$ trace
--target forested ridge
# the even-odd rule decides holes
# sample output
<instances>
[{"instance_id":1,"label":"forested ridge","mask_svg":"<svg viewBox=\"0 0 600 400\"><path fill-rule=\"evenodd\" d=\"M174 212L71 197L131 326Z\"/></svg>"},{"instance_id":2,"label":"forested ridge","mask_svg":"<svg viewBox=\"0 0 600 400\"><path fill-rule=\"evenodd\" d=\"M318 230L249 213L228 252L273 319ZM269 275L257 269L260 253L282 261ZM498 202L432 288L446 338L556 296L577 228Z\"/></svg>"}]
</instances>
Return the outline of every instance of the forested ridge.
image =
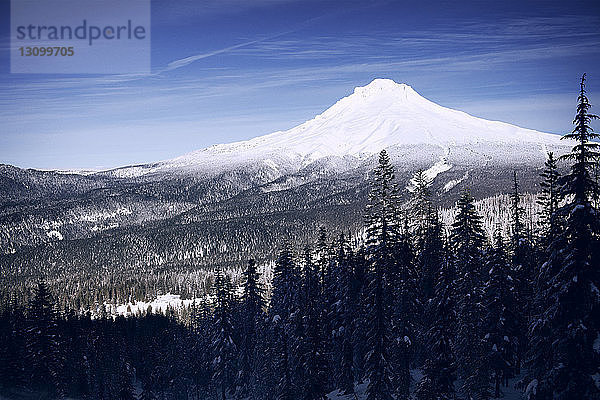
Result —
<instances>
[{"instance_id":1,"label":"forested ridge","mask_svg":"<svg viewBox=\"0 0 600 400\"><path fill-rule=\"evenodd\" d=\"M360 240L322 228L316 233L313 245L298 250L293 240L281 244L269 295L259 279L256 262L251 254L243 275L240 295L225 272L217 269L210 296L194 304L183 314L157 315L149 312L127 318L102 312L98 316L58 308L60 293L50 293L45 282L40 282L27 302L13 296L3 296L0 318L0 393L9 396L65 397L99 399L322 399L331 392L352 397L358 384L364 386L366 400L417 399L499 399L511 381L530 399L600 399L600 187L595 173L600 157L599 144L590 124L597 117L591 113L583 75L573 131L563 137L575 144L570 153L557 159L549 152L540 180L539 221L535 228L527 226L517 171L513 175L509 234L503 235L499 226L491 239L486 233L470 192L465 190L457 203L457 213L451 226L444 226L424 175L417 174L411 207L401 210L393 165L384 149L379 156L379 163L371 175L371 190L365 213L365 238ZM565 174L558 173L561 162L569 168ZM415 381L414 370L421 372Z\"/></svg>"}]
</instances>

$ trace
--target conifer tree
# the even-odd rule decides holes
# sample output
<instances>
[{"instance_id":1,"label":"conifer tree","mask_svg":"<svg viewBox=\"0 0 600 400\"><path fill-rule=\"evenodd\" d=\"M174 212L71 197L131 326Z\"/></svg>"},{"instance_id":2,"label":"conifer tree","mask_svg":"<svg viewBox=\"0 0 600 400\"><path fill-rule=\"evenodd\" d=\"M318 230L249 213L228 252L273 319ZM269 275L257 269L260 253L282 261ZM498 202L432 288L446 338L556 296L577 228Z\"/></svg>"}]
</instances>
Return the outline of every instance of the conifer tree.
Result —
<instances>
[{"instance_id":1,"label":"conifer tree","mask_svg":"<svg viewBox=\"0 0 600 400\"><path fill-rule=\"evenodd\" d=\"M60 340L57 323L57 316L49 293L45 282L39 282L35 290L33 298L29 305L27 315L27 341L26 345L27 359L27 364L30 374L30 383L31 387L39 387L48 390L52 392L57 390L61 364Z\"/></svg>"},{"instance_id":2,"label":"conifer tree","mask_svg":"<svg viewBox=\"0 0 600 400\"><path fill-rule=\"evenodd\" d=\"M514 284L515 301L522 305L517 313L513 315L519 328L517 338L516 359L515 372L520 374L521 360L527 348L527 325L532 312L531 307L533 294L534 266L536 261L534 256L535 252L531 244L527 239L524 231L523 216L524 212L521 203L521 194L520 194L516 171L514 171L513 178L513 191L511 195L511 207L512 233L511 237L512 259L512 268L511 274Z\"/></svg>"},{"instance_id":3,"label":"conifer tree","mask_svg":"<svg viewBox=\"0 0 600 400\"><path fill-rule=\"evenodd\" d=\"M410 371L410 365L417 346L418 318L421 314L421 309L419 301L418 276L414 267L414 258L408 231L406 229L403 234L399 236L394 253L394 267L388 272L388 282L390 289L388 302L392 305L391 316L391 333L392 343L390 349L390 359L392 363L392 383L394 388L396 399L408 399L411 380Z\"/></svg>"},{"instance_id":4,"label":"conifer tree","mask_svg":"<svg viewBox=\"0 0 600 400\"><path fill-rule=\"evenodd\" d=\"M304 272L302 282L301 302L302 322L302 335L297 341L296 353L300 362L302 393L302 399L309 400L323 399L327 391L327 381L328 365L326 357L326 350L327 344L323 334L321 320L322 314L321 303L317 300L321 298L318 272L312 258L311 250L306 247L304 258Z\"/></svg>"},{"instance_id":5,"label":"conifer tree","mask_svg":"<svg viewBox=\"0 0 600 400\"><path fill-rule=\"evenodd\" d=\"M513 376L516 367L518 338L520 334L520 327L516 315L518 308L514 295L515 291L514 284L510 271L510 265L508 261L503 239L497 228L493 246L487 251L485 267L489 275L488 281L485 286L483 303L486 313L484 317L484 336L486 347L486 354L488 358L494 386L494 397L499 398L501 394L500 385L508 385L508 379Z\"/></svg>"},{"instance_id":6,"label":"conifer tree","mask_svg":"<svg viewBox=\"0 0 600 400\"><path fill-rule=\"evenodd\" d=\"M450 237L450 247L454 255L455 268L459 277L457 284L457 327L455 349L459 374L463 379L463 392L471 398L484 397L488 394L489 376L484 360L480 318L484 311L482 307L482 283L483 249L485 239L482 227L481 217L476 212L471 195L466 190L457 203L458 211L452 229Z\"/></svg>"},{"instance_id":7,"label":"conifer tree","mask_svg":"<svg viewBox=\"0 0 600 400\"><path fill-rule=\"evenodd\" d=\"M256 355L256 347L258 335L263 315L264 305L264 290L260 285L258 281L259 278L255 260L249 259L245 273L244 290L240 306L241 320L241 336L242 340L240 344L239 367L238 395L242 397L246 396L253 391L255 384L255 373L257 365Z\"/></svg>"},{"instance_id":8,"label":"conifer tree","mask_svg":"<svg viewBox=\"0 0 600 400\"><path fill-rule=\"evenodd\" d=\"M430 188L431 183L422 169L420 169L416 172L412 181L413 185L412 191L413 190L411 202L412 210L413 230L417 251L421 250L422 245L430 219L430 215L433 207L431 197L432 199L432 194Z\"/></svg>"},{"instance_id":9,"label":"conifer tree","mask_svg":"<svg viewBox=\"0 0 600 400\"><path fill-rule=\"evenodd\" d=\"M213 321L213 325L212 348L214 357L212 365L213 367L213 382L218 391L220 398L225 400L227 394L231 389L234 379L236 345L233 339L234 334L233 329L232 317L233 297L231 284L229 278L222 271L217 271L215 275L215 303Z\"/></svg>"},{"instance_id":10,"label":"conifer tree","mask_svg":"<svg viewBox=\"0 0 600 400\"><path fill-rule=\"evenodd\" d=\"M391 325L390 327L391 311L389 302L390 296L390 286L388 282L388 274L394 267L398 238L398 227L396 219L397 211L397 187L394 181L394 172L386 151L382 150L379 156L379 163L373 172L374 180L367 207L367 249L369 268L366 305L367 321L367 340L368 352L365 359L366 375L369 380L369 384L367 388L367 400L392 400L391 368L388 354L390 343Z\"/></svg>"},{"instance_id":11,"label":"conifer tree","mask_svg":"<svg viewBox=\"0 0 600 400\"><path fill-rule=\"evenodd\" d=\"M454 327L456 322L456 316L455 284L457 279L453 263L448 261L444 254L442 233L438 218L434 217L426 239L427 247L441 256L436 260L437 270L437 275L434 288L434 296L426 309L428 314L428 328L425 334L425 359L423 367L423 377L417 386L416 393L417 400L448 400L455 399L454 382L456 378L455 371L453 348Z\"/></svg>"},{"instance_id":12,"label":"conifer tree","mask_svg":"<svg viewBox=\"0 0 600 400\"><path fill-rule=\"evenodd\" d=\"M336 345L336 355L334 359L335 370L336 374L335 378L336 386L340 390L342 394L350 394L354 393L354 377L353 373L354 359L354 354L353 339L357 306L355 302L357 297L353 294L354 274L352 266L352 253L348 246L344 235L340 235L336 257L336 272L337 270L335 297L334 338L334 342Z\"/></svg>"},{"instance_id":13,"label":"conifer tree","mask_svg":"<svg viewBox=\"0 0 600 400\"><path fill-rule=\"evenodd\" d=\"M294 351L298 346L298 332L302 327L302 319L300 307L300 296L301 278L299 270L287 243L280 253L275 265L273 281L273 289L269 312L269 319L271 323L271 339L272 346L271 351L272 367L268 374L274 378L274 386L275 398L283 400L293 398L294 381L302 364L294 358Z\"/></svg>"},{"instance_id":14,"label":"conifer tree","mask_svg":"<svg viewBox=\"0 0 600 400\"><path fill-rule=\"evenodd\" d=\"M563 178L564 188L562 194L568 202L557 211L560 217L565 219L565 228L552 242L549 249L549 256L540 273L549 283L539 295L542 310L531 326L531 335L535 340L531 358L535 375L529 385L535 385L539 398L546 396L561 399L584 398L594 399L600 396L593 375L598 373L600 367L599 358L594 346L600 331L600 314L598 290L600 286L600 243L599 238L600 232L598 212L593 206L593 200L600 190L591 173L593 167L600 159L599 144L592 141L600 137L590 126L590 122L598 117L588 112L591 107L586 94L584 73L581 80L574 130L562 138L577 141L572 151L560 158L572 162L570 173Z\"/></svg>"},{"instance_id":15,"label":"conifer tree","mask_svg":"<svg viewBox=\"0 0 600 400\"><path fill-rule=\"evenodd\" d=\"M555 158L553 152L549 152L544 165L544 169L540 175L542 179L540 183L541 190L538 196L537 202L542 208L540 216L541 242L545 253L553 237L556 237L559 233L560 222L557 219L557 211L559 207L560 197L560 190L559 183L560 175L557 168L557 163Z\"/></svg>"}]
</instances>

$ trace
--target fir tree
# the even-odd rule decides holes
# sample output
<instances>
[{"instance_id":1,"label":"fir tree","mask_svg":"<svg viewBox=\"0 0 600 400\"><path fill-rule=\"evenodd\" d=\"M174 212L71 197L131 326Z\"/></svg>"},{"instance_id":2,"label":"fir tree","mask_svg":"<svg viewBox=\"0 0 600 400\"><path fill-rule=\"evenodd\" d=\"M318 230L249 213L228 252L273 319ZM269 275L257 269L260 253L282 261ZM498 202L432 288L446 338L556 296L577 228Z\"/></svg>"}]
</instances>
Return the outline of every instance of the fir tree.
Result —
<instances>
[{"instance_id":1,"label":"fir tree","mask_svg":"<svg viewBox=\"0 0 600 400\"><path fill-rule=\"evenodd\" d=\"M600 137L590 126L590 122L598 117L589 113L590 104L586 94L584 73L581 81L573 132L562 136L577 142L570 153L561 158L572 162L570 173L565 176L563 194L568 202L556 212L566 220L564 230L550 244L548 261L544 264L540 273L549 280L543 292L539 294L542 311L532 324L531 333L536 341L532 356L534 364L535 382L538 395L562 399L585 398L599 398L599 391L592 376L599 371L599 359L593 345L600 332L598 287L600 287L599 270L600 261L599 222L598 212L592 204L600 189L591 175L592 167L600 159L599 144L591 141ZM546 356L540 355L543 350L550 353Z\"/></svg>"},{"instance_id":2,"label":"fir tree","mask_svg":"<svg viewBox=\"0 0 600 400\"><path fill-rule=\"evenodd\" d=\"M213 382L217 389L222 400L226 400L226 394L230 391L232 383L234 382L234 358L237 349L233 339L232 309L233 301L231 284L229 279L230 278L220 271L215 274L215 303L213 321L213 325L212 348L214 357L212 365L213 367Z\"/></svg>"},{"instance_id":3,"label":"fir tree","mask_svg":"<svg viewBox=\"0 0 600 400\"><path fill-rule=\"evenodd\" d=\"M394 181L394 171L387 154L384 149L379 155L379 164L374 171L374 184L371 190L370 201L367 207L367 247L369 267L366 307L368 331L367 336L368 351L365 361L366 373L369 383L367 390L367 400L388 400L392 398L391 368L388 354L390 343L391 326L390 325L391 313L389 301L390 295L390 286L388 282L388 274L394 267L398 238L398 228L396 218L397 187Z\"/></svg>"},{"instance_id":4,"label":"fir tree","mask_svg":"<svg viewBox=\"0 0 600 400\"><path fill-rule=\"evenodd\" d=\"M457 284L457 337L454 349L459 367L458 371L463 380L463 392L470 398L485 398L488 393L488 372L484 360L480 318L484 311L482 307L482 278L484 235L482 228L481 218L475 210L472 197L466 190L457 203L458 211L452 229L450 237L450 247L454 254L455 267L459 277Z\"/></svg>"},{"instance_id":5,"label":"fir tree","mask_svg":"<svg viewBox=\"0 0 600 400\"><path fill-rule=\"evenodd\" d=\"M412 180L413 190L411 202L412 208L412 212L413 230L418 252L422 249L422 245L430 220L430 216L433 207L431 199L432 195L430 188L431 183L422 169L419 169Z\"/></svg>"},{"instance_id":6,"label":"fir tree","mask_svg":"<svg viewBox=\"0 0 600 400\"><path fill-rule=\"evenodd\" d=\"M551 241L555 237L559 234L559 222L557 219L557 211L559 207L560 197L560 190L559 183L560 175L557 168L557 164L553 152L549 152L544 165L544 169L540 175L542 179L540 183L541 190L537 202L542 208L540 216L541 243L545 252Z\"/></svg>"},{"instance_id":7,"label":"fir tree","mask_svg":"<svg viewBox=\"0 0 600 400\"><path fill-rule=\"evenodd\" d=\"M494 246L490 248L486 256L485 268L488 272L489 278L485 286L483 304L485 308L484 327L486 351L492 373L494 388L494 397L498 398L501 394L500 388L501 384L508 385L508 379L513 376L516 368L518 338L520 334L518 320L516 314L518 309L514 294L514 281L511 276L509 264L504 246L504 242L499 229L497 229L494 242Z\"/></svg>"},{"instance_id":8,"label":"fir tree","mask_svg":"<svg viewBox=\"0 0 600 400\"><path fill-rule=\"evenodd\" d=\"M240 362L239 370L240 368L238 387L240 388L238 395L243 397L251 393L254 388L255 383L256 359L256 348L258 333L263 316L264 304L264 289L259 285L256 264L255 260L251 259L248 263L245 275L244 290L241 303L242 335L242 339L239 358Z\"/></svg>"},{"instance_id":9,"label":"fir tree","mask_svg":"<svg viewBox=\"0 0 600 400\"><path fill-rule=\"evenodd\" d=\"M272 367L269 373L275 380L274 390L276 399L284 400L293 398L294 380L301 369L301 363L294 358L294 351L298 346L298 332L302 327L302 319L300 307L300 295L301 278L298 267L287 244L281 251L276 262L273 280L273 289L269 313L269 317L272 325L271 330L272 350L271 348Z\"/></svg>"},{"instance_id":10,"label":"fir tree","mask_svg":"<svg viewBox=\"0 0 600 400\"><path fill-rule=\"evenodd\" d=\"M523 209L521 205L521 198L516 171L514 171L513 178L513 191L511 195L511 225L512 233L511 237L512 259L512 268L511 274L514 284L514 289L516 301L522 305L519 312L513 315L519 328L517 338L516 359L515 372L520 374L521 360L527 348L527 325L532 313L531 307L533 294L532 290L534 277L535 252L531 244L527 239L524 231L523 218Z\"/></svg>"},{"instance_id":11,"label":"fir tree","mask_svg":"<svg viewBox=\"0 0 600 400\"><path fill-rule=\"evenodd\" d=\"M448 262L444 254L442 233L437 216L433 221L426 237L427 247L439 255L436 262L437 270L437 278L434 287L435 291L428 308L428 329L425 335L425 359L423 367L423 377L417 386L416 393L417 400L448 400L455 399L454 382L456 378L455 373L453 346L452 342L456 316L455 308L456 304L454 290L455 283L457 279L453 263Z\"/></svg>"},{"instance_id":12,"label":"fir tree","mask_svg":"<svg viewBox=\"0 0 600 400\"><path fill-rule=\"evenodd\" d=\"M422 314L419 302L418 279L414 266L414 259L410 241L407 230L400 236L394 252L394 268L388 272L388 283L390 287L388 303L392 305L391 316L391 331L392 343L390 349L390 359L392 363L392 378L396 399L408 399L411 380L410 373L410 365L416 348L418 332L417 316Z\"/></svg>"},{"instance_id":13,"label":"fir tree","mask_svg":"<svg viewBox=\"0 0 600 400\"><path fill-rule=\"evenodd\" d=\"M328 368L326 356L326 350L327 344L323 334L321 320L322 313L321 304L318 300L321 298L318 272L312 260L311 250L305 248L303 280L302 284L301 303L303 335L297 341L296 354L300 360L302 373L300 377L302 384L302 399L309 400L325 399Z\"/></svg>"},{"instance_id":14,"label":"fir tree","mask_svg":"<svg viewBox=\"0 0 600 400\"><path fill-rule=\"evenodd\" d=\"M356 302L356 297L353 293L354 275L352 265L352 254L345 239L344 235L340 235L336 260L337 272L335 298L334 336L337 349L333 364L337 365L335 378L336 386L340 390L342 394L350 394L354 393L354 377L353 373L354 355L353 339L357 306Z\"/></svg>"},{"instance_id":15,"label":"fir tree","mask_svg":"<svg viewBox=\"0 0 600 400\"><path fill-rule=\"evenodd\" d=\"M57 316L49 293L45 283L40 281L35 289L34 296L28 307L27 318L27 339L26 348L31 387L39 387L48 390L52 392L58 390L58 381L60 377L61 359L60 344L60 340L57 323Z\"/></svg>"}]
</instances>

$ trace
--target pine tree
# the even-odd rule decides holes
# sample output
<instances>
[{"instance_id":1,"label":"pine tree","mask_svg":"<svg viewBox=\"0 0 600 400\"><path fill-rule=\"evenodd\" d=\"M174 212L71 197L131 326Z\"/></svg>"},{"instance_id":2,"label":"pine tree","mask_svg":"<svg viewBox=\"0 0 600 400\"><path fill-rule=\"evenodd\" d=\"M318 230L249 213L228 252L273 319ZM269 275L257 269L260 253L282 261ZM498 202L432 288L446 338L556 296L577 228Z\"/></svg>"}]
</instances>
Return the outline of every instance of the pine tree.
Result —
<instances>
[{"instance_id":1,"label":"pine tree","mask_svg":"<svg viewBox=\"0 0 600 400\"><path fill-rule=\"evenodd\" d=\"M518 338L520 334L520 328L516 314L518 308L514 295L515 291L514 282L510 273L510 267L504 246L504 242L499 229L496 229L494 246L490 248L486 256L485 268L489 273L489 279L485 286L483 304L485 308L484 327L486 350L494 384L494 397L498 398L501 394L500 385L508 385L508 379L513 376L516 369Z\"/></svg>"},{"instance_id":2,"label":"pine tree","mask_svg":"<svg viewBox=\"0 0 600 400\"><path fill-rule=\"evenodd\" d=\"M524 231L523 218L523 209L521 205L521 198L516 171L514 171L513 178L513 191L511 195L511 207L512 233L511 238L512 260L512 268L511 274L514 284L514 289L516 301L522 305L519 312L514 314L513 316L517 322L518 327L517 346L515 372L520 374L521 360L528 346L527 341L527 326L532 312L531 307L533 294L534 266L536 262L534 248L527 239Z\"/></svg>"},{"instance_id":3,"label":"pine tree","mask_svg":"<svg viewBox=\"0 0 600 400\"><path fill-rule=\"evenodd\" d=\"M418 263L421 298L424 305L434 296L435 286L435 277L441 261L443 245L439 241L441 229L436 212L433 208L430 208L422 242L419 249L417 261Z\"/></svg>"},{"instance_id":4,"label":"pine tree","mask_svg":"<svg viewBox=\"0 0 600 400\"><path fill-rule=\"evenodd\" d=\"M279 255L275 265L273 281L273 288L269 313L269 318L271 322L271 338L273 346L271 350L272 368L269 373L275 380L274 390L276 399L280 400L293 399L294 381L301 365L294 357L294 350L298 345L298 332L302 327L302 318L300 308L300 294L301 278L298 267L293 258L291 250L286 244Z\"/></svg>"},{"instance_id":5,"label":"pine tree","mask_svg":"<svg viewBox=\"0 0 600 400\"><path fill-rule=\"evenodd\" d=\"M35 290L33 299L28 306L26 336L27 367L30 373L30 387L36 387L53 392L57 391L62 358L60 350L60 340L57 323L57 316L45 282L39 282Z\"/></svg>"},{"instance_id":6,"label":"pine tree","mask_svg":"<svg viewBox=\"0 0 600 400\"><path fill-rule=\"evenodd\" d=\"M598 117L589 113L590 104L586 94L584 74L581 80L574 131L562 137L578 141L571 152L561 158L572 162L570 173L564 177L564 189L562 194L568 201L556 213L565 219L565 228L553 241L549 249L549 257L539 273L549 280L543 292L539 294L542 311L531 326L531 335L536 339L540 337L547 340L536 340L534 351L531 358L534 362L535 380L538 396L547 396L560 399L586 398L591 399L600 397L599 391L592 376L600 370L599 358L593 347L600 331L600 314L598 290L600 286L599 272L600 258L600 232L598 212L592 204L600 189L591 175L592 168L600 159L599 144L591 141L600 137L590 126L590 122ZM542 351L550 352L547 356L540 355Z\"/></svg>"},{"instance_id":7,"label":"pine tree","mask_svg":"<svg viewBox=\"0 0 600 400\"><path fill-rule=\"evenodd\" d=\"M213 360L213 382L220 394L222 400L226 400L226 394L229 392L234 381L234 358L237 350L233 338L234 335L233 330L232 317L233 297L231 284L229 279L230 278L220 271L215 274L215 304L213 322L212 349L214 357Z\"/></svg>"},{"instance_id":8,"label":"pine tree","mask_svg":"<svg viewBox=\"0 0 600 400\"><path fill-rule=\"evenodd\" d=\"M388 353L390 345L391 325L390 327L391 311L389 302L391 289L388 280L388 274L394 267L398 238L398 227L396 219L397 211L396 203L397 199L397 189L394 179L394 172L386 151L382 150L379 157L379 164L374 171L374 184L371 190L369 203L367 207L367 250L369 266L369 272L366 303L367 323L368 327L367 340L368 351L365 361L366 373L369 383L367 390L367 400L388 400L392 398L391 368Z\"/></svg>"},{"instance_id":9,"label":"pine tree","mask_svg":"<svg viewBox=\"0 0 600 400\"><path fill-rule=\"evenodd\" d=\"M309 400L324 399L327 391L328 365L326 357L326 340L323 335L322 324L322 303L318 300L322 298L319 274L313 261L310 248L306 248L304 256L304 270L302 282L301 302L302 322L302 336L298 338L295 353L299 359L301 365L302 399Z\"/></svg>"},{"instance_id":10,"label":"pine tree","mask_svg":"<svg viewBox=\"0 0 600 400\"><path fill-rule=\"evenodd\" d=\"M417 347L418 327L417 316L421 315L421 306L419 302L418 277L414 267L414 258L410 240L407 229L403 234L399 236L394 253L394 267L388 272L388 283L390 287L388 303L392 305L391 315L392 319L391 323L392 343L390 349L390 360L393 366L392 382L394 387L396 399L408 399L411 380L410 371L410 365Z\"/></svg>"},{"instance_id":11,"label":"pine tree","mask_svg":"<svg viewBox=\"0 0 600 400\"><path fill-rule=\"evenodd\" d=\"M255 260L251 259L248 263L245 275L244 290L241 303L241 337L242 339L239 358L240 362L239 369L238 396L245 397L253 391L255 384L256 358L256 348L258 333L263 316L263 312L265 304L264 299L264 289L259 285L256 264Z\"/></svg>"},{"instance_id":12,"label":"pine tree","mask_svg":"<svg viewBox=\"0 0 600 400\"><path fill-rule=\"evenodd\" d=\"M459 375L463 378L463 391L469 398L485 398L488 394L489 382L485 382L489 375L484 360L480 318L484 311L482 307L482 277L484 236L481 219L475 210L472 197L466 190L457 203L458 211L452 229L450 237L450 247L454 255L455 268L459 277L457 284L457 337L454 350L456 355Z\"/></svg>"},{"instance_id":13,"label":"pine tree","mask_svg":"<svg viewBox=\"0 0 600 400\"><path fill-rule=\"evenodd\" d=\"M336 272L337 270L334 310L335 315L333 319L334 325L334 342L336 346L336 356L334 357L335 373L335 378L336 386L342 394L350 394L354 393L354 377L353 373L354 359L354 352L353 341L356 313L357 309L356 298L353 293L354 273L352 265L352 260L353 256L344 235L340 235L338 242L338 250L336 256Z\"/></svg>"},{"instance_id":14,"label":"pine tree","mask_svg":"<svg viewBox=\"0 0 600 400\"><path fill-rule=\"evenodd\" d=\"M541 243L545 252L552 239L558 235L560 225L557 219L557 211L559 207L560 197L560 190L559 183L560 175L557 168L557 163L555 158L553 152L549 152L544 165L544 169L540 175L542 179L540 183L541 190L537 202L542 208L540 219Z\"/></svg>"},{"instance_id":15,"label":"pine tree","mask_svg":"<svg viewBox=\"0 0 600 400\"><path fill-rule=\"evenodd\" d=\"M417 400L448 400L455 399L454 382L456 378L455 373L455 360L452 348L453 333L456 320L454 285L457 279L453 263L449 262L445 256L441 227L437 216L431 222L431 226L426 237L427 248L440 256L436 259L437 273L434 289L434 296L427 307L428 319L428 328L425 334L425 359L423 367L423 377L417 386L415 395Z\"/></svg>"},{"instance_id":16,"label":"pine tree","mask_svg":"<svg viewBox=\"0 0 600 400\"><path fill-rule=\"evenodd\" d=\"M430 188L431 183L422 169L419 169L412 180L413 186L413 190L411 202L412 210L413 231L417 248L417 252L421 250L423 240L425 236L433 206L431 201L432 195Z\"/></svg>"}]
</instances>

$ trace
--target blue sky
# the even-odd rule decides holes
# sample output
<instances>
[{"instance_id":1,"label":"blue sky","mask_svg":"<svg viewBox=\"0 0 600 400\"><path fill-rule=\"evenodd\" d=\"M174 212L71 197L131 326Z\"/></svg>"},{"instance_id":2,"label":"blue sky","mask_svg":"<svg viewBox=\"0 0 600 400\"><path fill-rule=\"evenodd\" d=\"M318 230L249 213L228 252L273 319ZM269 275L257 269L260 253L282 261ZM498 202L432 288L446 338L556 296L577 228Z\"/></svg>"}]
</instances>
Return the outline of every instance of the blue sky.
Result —
<instances>
[{"instance_id":1,"label":"blue sky","mask_svg":"<svg viewBox=\"0 0 600 400\"><path fill-rule=\"evenodd\" d=\"M431 1L409 2L392 1L242 0L165 0L152 2L152 74L145 76L93 75L26 75L9 73L9 3L2 0L0 11L0 163L45 169L106 168L171 158L215 143L231 142L289 128L307 120L374 78L389 78L406 83L434 102L478 116L549 132L561 133L570 130L580 75L587 71L590 98L600 114L600 6L597 2L505 1Z\"/></svg>"}]
</instances>

